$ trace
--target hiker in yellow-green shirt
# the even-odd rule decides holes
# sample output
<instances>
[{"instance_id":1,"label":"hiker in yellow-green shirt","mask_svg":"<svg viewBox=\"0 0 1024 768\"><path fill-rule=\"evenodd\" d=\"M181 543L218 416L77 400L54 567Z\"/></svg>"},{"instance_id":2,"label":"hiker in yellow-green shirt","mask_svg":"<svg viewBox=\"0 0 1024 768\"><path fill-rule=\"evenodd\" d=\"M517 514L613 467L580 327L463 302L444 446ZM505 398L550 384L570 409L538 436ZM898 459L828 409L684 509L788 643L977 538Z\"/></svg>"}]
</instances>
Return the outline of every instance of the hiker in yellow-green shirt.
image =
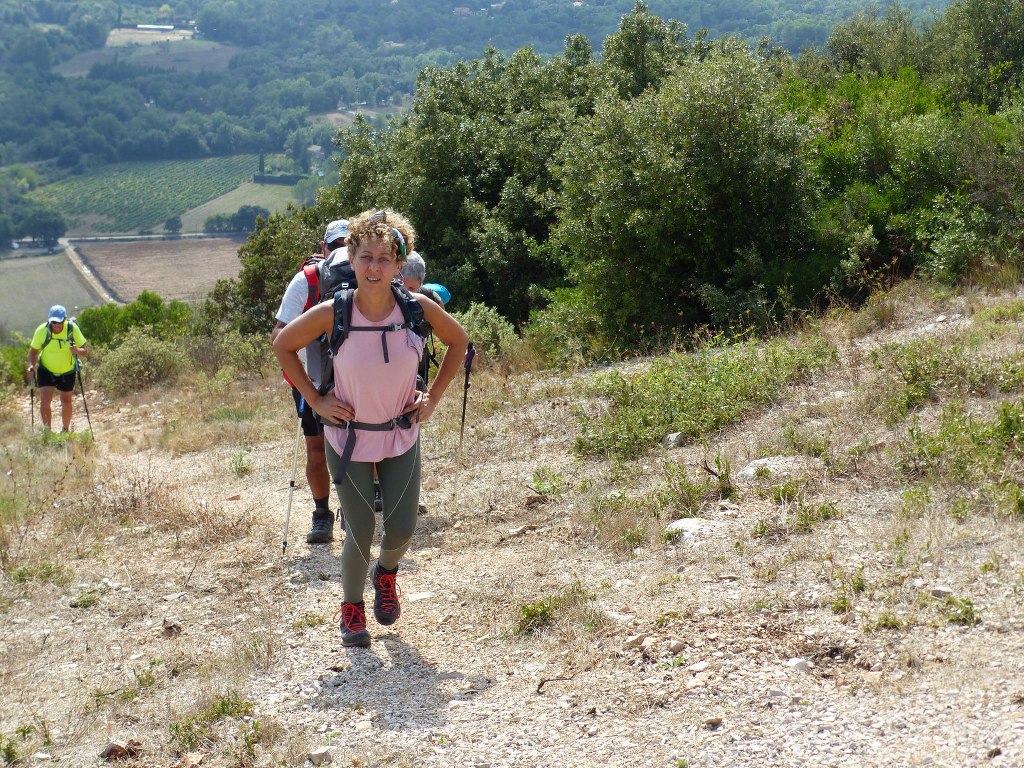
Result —
<instances>
[{"instance_id":1,"label":"hiker in yellow-green shirt","mask_svg":"<svg viewBox=\"0 0 1024 768\"><path fill-rule=\"evenodd\" d=\"M40 389L40 416L45 429L51 429L51 404L55 389L60 393L62 432L68 432L71 423L73 406L73 391L79 358L87 356L86 339L75 322L68 320L65 306L55 305L50 308L47 322L40 325L33 334L28 354L28 373Z\"/></svg>"}]
</instances>

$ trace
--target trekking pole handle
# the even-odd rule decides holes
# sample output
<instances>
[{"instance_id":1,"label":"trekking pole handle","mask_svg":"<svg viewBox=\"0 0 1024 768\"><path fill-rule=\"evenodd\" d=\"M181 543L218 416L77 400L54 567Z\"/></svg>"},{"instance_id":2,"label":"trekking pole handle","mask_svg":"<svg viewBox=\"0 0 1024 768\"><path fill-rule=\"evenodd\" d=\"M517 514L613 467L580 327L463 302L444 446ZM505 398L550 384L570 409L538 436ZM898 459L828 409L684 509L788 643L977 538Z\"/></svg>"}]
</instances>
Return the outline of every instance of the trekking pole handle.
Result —
<instances>
[{"instance_id":1,"label":"trekking pole handle","mask_svg":"<svg viewBox=\"0 0 1024 768\"><path fill-rule=\"evenodd\" d=\"M469 374L476 351L474 342L470 341L468 345L465 357L464 366L466 370L466 388L469 388Z\"/></svg>"}]
</instances>

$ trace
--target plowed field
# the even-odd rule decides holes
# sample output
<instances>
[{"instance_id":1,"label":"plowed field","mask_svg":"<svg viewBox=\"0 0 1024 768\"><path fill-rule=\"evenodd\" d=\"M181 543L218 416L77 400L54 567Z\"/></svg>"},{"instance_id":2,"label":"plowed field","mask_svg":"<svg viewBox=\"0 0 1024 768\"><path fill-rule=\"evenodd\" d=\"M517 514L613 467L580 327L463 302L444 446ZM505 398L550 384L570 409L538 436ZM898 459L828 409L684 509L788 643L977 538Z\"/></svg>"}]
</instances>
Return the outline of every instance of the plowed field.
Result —
<instances>
[{"instance_id":1,"label":"plowed field","mask_svg":"<svg viewBox=\"0 0 1024 768\"><path fill-rule=\"evenodd\" d=\"M130 302L143 290L151 290L167 300L175 299L190 301L202 299L219 279L236 277L240 269L237 250L244 241L240 238L219 238L117 242L111 241L75 242L76 249L111 294L119 301Z\"/></svg>"}]
</instances>

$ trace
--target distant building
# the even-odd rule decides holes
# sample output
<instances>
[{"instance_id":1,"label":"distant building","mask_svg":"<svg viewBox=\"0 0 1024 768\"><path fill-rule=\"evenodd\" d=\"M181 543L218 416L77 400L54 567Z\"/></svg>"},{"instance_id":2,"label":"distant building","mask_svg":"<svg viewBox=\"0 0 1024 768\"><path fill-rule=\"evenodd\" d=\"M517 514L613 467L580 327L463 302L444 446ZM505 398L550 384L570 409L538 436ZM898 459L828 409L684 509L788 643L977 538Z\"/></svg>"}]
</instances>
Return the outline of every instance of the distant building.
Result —
<instances>
[{"instance_id":1,"label":"distant building","mask_svg":"<svg viewBox=\"0 0 1024 768\"><path fill-rule=\"evenodd\" d=\"M452 11L453 15L460 16L467 16L471 15L471 9L467 7L455 7Z\"/></svg>"},{"instance_id":2,"label":"distant building","mask_svg":"<svg viewBox=\"0 0 1024 768\"><path fill-rule=\"evenodd\" d=\"M173 31L176 27L173 25L165 25L143 24L136 25L136 29L146 31L155 31L166 32Z\"/></svg>"}]
</instances>

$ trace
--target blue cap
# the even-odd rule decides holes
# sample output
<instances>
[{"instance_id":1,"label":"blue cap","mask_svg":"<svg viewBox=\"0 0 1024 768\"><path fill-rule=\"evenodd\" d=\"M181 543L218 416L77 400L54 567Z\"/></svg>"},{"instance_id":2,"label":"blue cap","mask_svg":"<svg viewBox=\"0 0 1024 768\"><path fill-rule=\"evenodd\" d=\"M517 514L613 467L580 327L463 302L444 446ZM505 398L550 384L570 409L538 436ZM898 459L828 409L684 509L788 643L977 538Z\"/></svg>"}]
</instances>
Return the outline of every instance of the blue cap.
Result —
<instances>
[{"instance_id":1,"label":"blue cap","mask_svg":"<svg viewBox=\"0 0 1024 768\"><path fill-rule=\"evenodd\" d=\"M62 305L55 305L50 308L48 319L49 322L62 322L66 320L67 314L66 308Z\"/></svg>"},{"instance_id":2,"label":"blue cap","mask_svg":"<svg viewBox=\"0 0 1024 768\"><path fill-rule=\"evenodd\" d=\"M424 283L423 288L432 290L440 297L443 303L447 305L451 299L451 293L445 286L435 283Z\"/></svg>"}]
</instances>

